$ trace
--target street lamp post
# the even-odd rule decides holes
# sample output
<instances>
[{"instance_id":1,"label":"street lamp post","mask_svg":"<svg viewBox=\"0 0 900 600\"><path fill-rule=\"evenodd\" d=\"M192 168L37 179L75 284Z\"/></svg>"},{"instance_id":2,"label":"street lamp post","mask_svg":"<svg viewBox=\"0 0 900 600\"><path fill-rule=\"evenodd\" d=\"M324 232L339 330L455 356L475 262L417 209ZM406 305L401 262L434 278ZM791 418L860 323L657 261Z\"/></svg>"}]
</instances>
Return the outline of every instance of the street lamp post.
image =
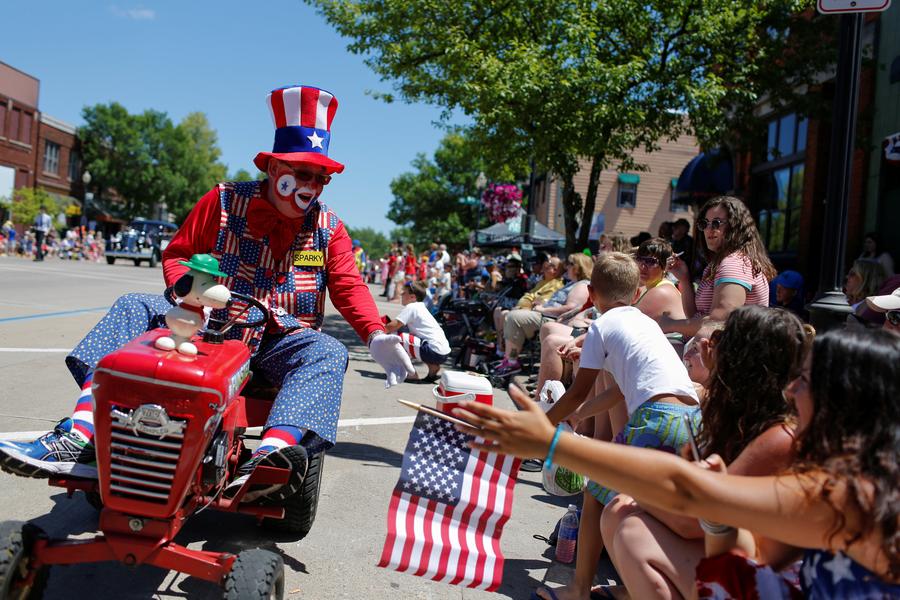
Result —
<instances>
[{"instance_id":1,"label":"street lamp post","mask_svg":"<svg viewBox=\"0 0 900 600\"><path fill-rule=\"evenodd\" d=\"M826 203L826 211L820 281L817 299L808 306L811 323L819 332L842 326L851 310L846 297L841 290L846 249L847 227L853 151L855 138L861 58L862 13L842 14L832 125L832 132Z\"/></svg>"},{"instance_id":2,"label":"street lamp post","mask_svg":"<svg viewBox=\"0 0 900 600\"><path fill-rule=\"evenodd\" d=\"M485 209L481 200L481 195L486 187L488 182L485 172L481 171L475 180L476 192L477 196L476 209L475 231L473 234L473 247L477 239L477 234L480 227L480 218L481 212Z\"/></svg>"},{"instance_id":3,"label":"street lamp post","mask_svg":"<svg viewBox=\"0 0 900 600\"><path fill-rule=\"evenodd\" d=\"M82 181L84 185L84 207L86 210L88 206L93 197L92 193L88 191L88 187L92 180L92 174L87 170L85 170L82 176Z\"/></svg>"},{"instance_id":4,"label":"street lamp post","mask_svg":"<svg viewBox=\"0 0 900 600\"><path fill-rule=\"evenodd\" d=\"M93 197L92 193L88 191L88 187L92 180L92 174L87 170L85 170L82 175L82 181L84 185L84 198L82 210L82 215L81 219L82 225L86 225L89 223L88 218L88 208Z\"/></svg>"}]
</instances>

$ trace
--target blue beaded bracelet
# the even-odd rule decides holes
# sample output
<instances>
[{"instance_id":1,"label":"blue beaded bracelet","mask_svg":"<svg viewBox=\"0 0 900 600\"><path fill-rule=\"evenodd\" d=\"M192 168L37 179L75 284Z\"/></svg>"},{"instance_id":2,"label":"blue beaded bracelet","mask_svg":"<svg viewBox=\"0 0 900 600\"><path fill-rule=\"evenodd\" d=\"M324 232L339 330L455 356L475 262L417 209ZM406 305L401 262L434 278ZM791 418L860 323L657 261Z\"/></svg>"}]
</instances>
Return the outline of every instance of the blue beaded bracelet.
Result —
<instances>
[{"instance_id":1,"label":"blue beaded bracelet","mask_svg":"<svg viewBox=\"0 0 900 600\"><path fill-rule=\"evenodd\" d=\"M544 464L544 469L549 470L552 468L553 462L552 460L555 452L556 447L563 429L562 423L557 427L549 448L548 453L545 459Z\"/></svg>"}]
</instances>

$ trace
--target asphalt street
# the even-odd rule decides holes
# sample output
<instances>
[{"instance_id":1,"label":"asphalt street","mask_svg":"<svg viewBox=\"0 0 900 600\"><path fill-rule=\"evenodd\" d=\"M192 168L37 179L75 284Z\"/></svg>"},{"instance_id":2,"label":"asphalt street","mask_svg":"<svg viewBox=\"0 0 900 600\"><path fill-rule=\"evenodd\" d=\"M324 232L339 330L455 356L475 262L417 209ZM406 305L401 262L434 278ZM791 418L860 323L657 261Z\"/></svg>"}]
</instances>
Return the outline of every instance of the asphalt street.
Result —
<instances>
[{"instance_id":1,"label":"asphalt street","mask_svg":"<svg viewBox=\"0 0 900 600\"><path fill-rule=\"evenodd\" d=\"M344 342L350 351L350 363L345 380L338 443L327 455L317 520L310 534L303 540L275 539L246 516L207 512L191 517L177 540L195 549L235 551L262 546L282 554L286 568L285 598L470 599L497 597L485 592L454 587L376 567L385 536L388 505L414 415L394 400L401 398L430 404L430 386L406 384L385 391L383 373L340 315L329 304L324 330ZM162 270L122 263L111 265L48 259L44 264L0 256L0 437L26 437L51 428L58 419L70 415L78 391L62 360L67 353L119 295L129 292L162 292ZM502 548L506 558L501 597L526 599L542 581L554 586L569 580L572 568L552 562L552 548L532 535L548 535L570 499L552 497L541 489L539 473L521 473L515 491L512 515L502 536ZM221 592L213 584L150 567L128 568L116 562L52 568L46 598L218 598ZM97 513L79 493L69 500L62 489L48 487L46 481L17 478L0 472L0 520L32 520L54 537L90 538L98 527ZM382 314L396 315L400 305L378 302ZM495 389L495 404L512 406L506 393Z\"/></svg>"}]
</instances>

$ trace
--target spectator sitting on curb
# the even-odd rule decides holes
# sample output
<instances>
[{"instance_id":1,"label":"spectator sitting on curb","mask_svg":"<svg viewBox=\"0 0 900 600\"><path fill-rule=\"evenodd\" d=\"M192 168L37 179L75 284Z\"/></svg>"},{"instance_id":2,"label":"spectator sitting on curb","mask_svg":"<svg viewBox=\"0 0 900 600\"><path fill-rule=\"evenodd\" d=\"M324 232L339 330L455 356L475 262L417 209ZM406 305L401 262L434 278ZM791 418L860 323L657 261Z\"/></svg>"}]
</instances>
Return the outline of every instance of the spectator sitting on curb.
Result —
<instances>
[{"instance_id":1,"label":"spectator sitting on curb","mask_svg":"<svg viewBox=\"0 0 900 600\"><path fill-rule=\"evenodd\" d=\"M401 343L411 358L420 360L428 366L428 374L423 378L408 376L409 381L433 382L438 379L440 367L449 356L451 349L445 334L439 324L425 306L426 284L421 281L411 281L404 284L401 294L401 301L404 307L395 319L389 321L384 328L387 333L393 333L405 327L409 333L400 333Z\"/></svg>"},{"instance_id":2,"label":"spectator sitting on curb","mask_svg":"<svg viewBox=\"0 0 900 600\"><path fill-rule=\"evenodd\" d=\"M565 419L577 422L594 415L601 415L624 402L629 422L615 438L616 443L652 448L673 453L687 442L687 431L682 420L685 416L695 423L700 421L697 395L683 364L655 322L631 305L639 295L640 271L634 260L624 253L610 252L600 257L592 272L590 296L601 317L592 324L584 341L579 371L572 385L545 415L554 425ZM601 510L617 495L616 491L592 481L585 489L582 519L578 535L575 579L571 584L553 594L541 588L535 593L540 599L588 597L603 545L599 529ZM590 396L597 378L603 370L610 372L614 383L598 396ZM510 397L521 407L530 400L525 393L514 387L509 387Z\"/></svg>"}]
</instances>

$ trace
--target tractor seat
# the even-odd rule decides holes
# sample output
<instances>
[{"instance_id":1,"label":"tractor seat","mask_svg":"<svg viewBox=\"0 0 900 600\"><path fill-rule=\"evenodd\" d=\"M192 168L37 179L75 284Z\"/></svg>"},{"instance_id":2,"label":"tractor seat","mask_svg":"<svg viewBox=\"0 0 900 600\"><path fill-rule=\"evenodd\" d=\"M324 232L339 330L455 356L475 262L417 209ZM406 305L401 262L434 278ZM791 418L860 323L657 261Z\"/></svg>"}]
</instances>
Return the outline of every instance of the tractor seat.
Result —
<instances>
[{"instance_id":1,"label":"tractor seat","mask_svg":"<svg viewBox=\"0 0 900 600\"><path fill-rule=\"evenodd\" d=\"M274 385L270 382L260 372L251 372L250 379L243 389L241 393L244 397L270 401L274 401L280 389L279 387Z\"/></svg>"}]
</instances>

